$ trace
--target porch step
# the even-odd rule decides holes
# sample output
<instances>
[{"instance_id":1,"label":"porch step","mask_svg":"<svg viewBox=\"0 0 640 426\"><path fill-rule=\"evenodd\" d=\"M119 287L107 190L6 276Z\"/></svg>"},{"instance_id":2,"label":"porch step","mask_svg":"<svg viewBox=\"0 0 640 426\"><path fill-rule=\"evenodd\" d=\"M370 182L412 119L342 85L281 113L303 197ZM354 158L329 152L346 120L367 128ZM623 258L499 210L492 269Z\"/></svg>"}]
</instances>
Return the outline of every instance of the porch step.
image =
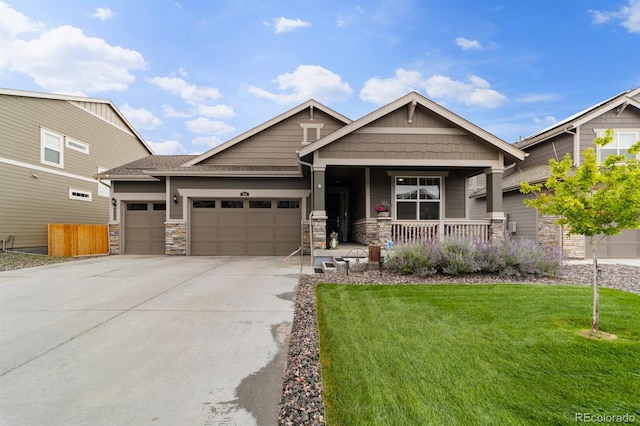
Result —
<instances>
[{"instance_id":1,"label":"porch step","mask_svg":"<svg viewBox=\"0 0 640 426\"><path fill-rule=\"evenodd\" d=\"M326 261L324 262L322 262L321 271L325 273L334 273L336 272L336 268L334 264L334 263Z\"/></svg>"}]
</instances>

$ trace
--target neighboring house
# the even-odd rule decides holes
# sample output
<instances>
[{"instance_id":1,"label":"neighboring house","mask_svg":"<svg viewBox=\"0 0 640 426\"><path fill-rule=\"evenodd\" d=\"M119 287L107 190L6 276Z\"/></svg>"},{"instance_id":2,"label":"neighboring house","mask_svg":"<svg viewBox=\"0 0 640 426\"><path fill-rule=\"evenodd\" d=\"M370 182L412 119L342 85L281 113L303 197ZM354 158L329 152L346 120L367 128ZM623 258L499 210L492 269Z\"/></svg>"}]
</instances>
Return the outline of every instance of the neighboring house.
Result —
<instances>
[{"instance_id":1,"label":"neighboring house","mask_svg":"<svg viewBox=\"0 0 640 426\"><path fill-rule=\"evenodd\" d=\"M312 99L201 155L193 156L150 156L107 171L99 176L111 180L117 205L110 220L111 253L161 253L186 255L288 255L300 249L307 252L326 247L329 234L337 231L340 240L368 244L384 244L389 238L399 243L453 235L472 235L481 239L501 238L504 234L504 215L502 207L502 177L504 166L524 159L525 153L422 96L413 92L353 122ZM480 173L486 173L489 202L481 218L470 221L467 178ZM377 218L374 206L385 199L393 205L390 218Z\"/></svg>"},{"instance_id":2,"label":"neighboring house","mask_svg":"<svg viewBox=\"0 0 640 426\"><path fill-rule=\"evenodd\" d=\"M551 127L526 138L513 145L527 152L527 158L508 165L503 181L504 201L504 209L512 230L516 229L512 237L530 239L545 245L562 246L567 255L573 258L593 257L591 248L583 236L575 235L569 237L565 229L553 224L555 217L540 216L536 209L524 207L523 200L526 196L519 192L520 182L540 183L545 181L549 175L549 158L561 160L567 153L571 155L576 166L582 161L581 153L586 149L593 146L594 139L602 134L606 129L611 128L615 131L614 142L603 149L598 150L599 160L613 153L625 153L627 148L640 139L640 87L622 93L559 122ZM600 242L597 248L599 258L640 258L640 230L625 230L617 236L607 237ZM480 176L469 181L472 192L471 209L471 217L480 217L485 204L484 178Z\"/></svg>"},{"instance_id":3,"label":"neighboring house","mask_svg":"<svg viewBox=\"0 0 640 426\"><path fill-rule=\"evenodd\" d=\"M14 235L13 248L47 247L47 223L108 224L111 200L109 180L97 180L97 174L126 162L149 156L153 152L111 102L107 100L6 89L0 89L0 238L5 238L10 234Z\"/></svg>"}]
</instances>

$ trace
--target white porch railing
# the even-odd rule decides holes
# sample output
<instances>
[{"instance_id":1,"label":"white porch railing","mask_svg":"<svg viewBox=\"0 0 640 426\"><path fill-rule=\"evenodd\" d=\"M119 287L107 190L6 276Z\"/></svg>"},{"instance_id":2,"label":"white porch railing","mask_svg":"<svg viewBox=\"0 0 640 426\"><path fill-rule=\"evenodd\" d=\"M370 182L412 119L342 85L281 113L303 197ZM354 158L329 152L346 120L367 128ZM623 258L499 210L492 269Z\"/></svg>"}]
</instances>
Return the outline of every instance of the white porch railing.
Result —
<instances>
[{"instance_id":1,"label":"white porch railing","mask_svg":"<svg viewBox=\"0 0 640 426\"><path fill-rule=\"evenodd\" d=\"M488 241L490 238L490 220L478 220L472 221L460 219L456 220L449 219L438 221L393 221L391 224L391 236L395 244L408 245L419 244L435 240L441 240L448 237L470 239L478 241Z\"/></svg>"}]
</instances>

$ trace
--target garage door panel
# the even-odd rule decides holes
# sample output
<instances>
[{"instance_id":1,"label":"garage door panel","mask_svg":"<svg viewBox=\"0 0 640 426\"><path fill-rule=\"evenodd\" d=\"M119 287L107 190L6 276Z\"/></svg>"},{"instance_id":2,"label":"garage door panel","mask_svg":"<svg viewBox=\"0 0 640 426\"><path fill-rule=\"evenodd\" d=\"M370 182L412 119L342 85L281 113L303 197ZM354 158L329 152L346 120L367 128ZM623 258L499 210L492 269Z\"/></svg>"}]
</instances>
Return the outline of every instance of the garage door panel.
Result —
<instances>
[{"instance_id":1,"label":"garage door panel","mask_svg":"<svg viewBox=\"0 0 640 426\"><path fill-rule=\"evenodd\" d=\"M274 217L274 213L269 212L266 214L259 214L249 213L247 216L247 224L251 226L256 225L273 225L275 221Z\"/></svg>"},{"instance_id":2,"label":"garage door panel","mask_svg":"<svg viewBox=\"0 0 640 426\"><path fill-rule=\"evenodd\" d=\"M206 202L202 200L195 200L192 205L191 224L191 254L198 255L210 254L231 255L286 255L297 249L301 239L299 201L293 200L287 200L284 205L294 207L284 208L277 208L283 202L276 200L211 200ZM212 208L194 208L195 203L202 205L207 203ZM211 229L217 229L217 233L210 232ZM235 207L242 206L242 208L230 208Z\"/></svg>"},{"instance_id":3,"label":"garage door panel","mask_svg":"<svg viewBox=\"0 0 640 426\"><path fill-rule=\"evenodd\" d=\"M274 238L274 228L270 227L267 228L263 227L252 227L248 230L250 234L248 240L251 241L272 241Z\"/></svg>"},{"instance_id":4,"label":"garage door panel","mask_svg":"<svg viewBox=\"0 0 640 426\"><path fill-rule=\"evenodd\" d=\"M265 253L274 253L274 246L273 242L265 242L253 241L247 245L247 254L252 255L262 255Z\"/></svg>"},{"instance_id":5,"label":"garage door panel","mask_svg":"<svg viewBox=\"0 0 640 426\"><path fill-rule=\"evenodd\" d=\"M124 252L127 254L165 254L165 230L166 206L164 203L152 202L131 202L126 204L124 215Z\"/></svg>"},{"instance_id":6,"label":"garage door panel","mask_svg":"<svg viewBox=\"0 0 640 426\"><path fill-rule=\"evenodd\" d=\"M640 230L635 229L633 230L623 230L620 234L603 238L597 245L597 252L598 258L640 258ZM586 253L588 257L592 257L593 251L588 241L587 242Z\"/></svg>"}]
</instances>

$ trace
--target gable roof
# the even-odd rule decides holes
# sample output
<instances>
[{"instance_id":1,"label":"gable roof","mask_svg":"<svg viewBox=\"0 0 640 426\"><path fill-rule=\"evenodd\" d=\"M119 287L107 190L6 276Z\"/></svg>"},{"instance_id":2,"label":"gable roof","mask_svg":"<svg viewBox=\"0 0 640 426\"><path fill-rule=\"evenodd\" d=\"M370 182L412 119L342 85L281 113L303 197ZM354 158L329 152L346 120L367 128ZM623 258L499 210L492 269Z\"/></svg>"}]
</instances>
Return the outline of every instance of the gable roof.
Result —
<instances>
[{"instance_id":1,"label":"gable roof","mask_svg":"<svg viewBox=\"0 0 640 426\"><path fill-rule=\"evenodd\" d=\"M515 146L521 149L527 148L566 131L577 127L615 108L625 108L630 105L640 109L640 99L636 99L636 96L640 95L640 87L634 89L628 90L590 107L571 116L549 127L531 135L516 143Z\"/></svg>"},{"instance_id":2,"label":"gable roof","mask_svg":"<svg viewBox=\"0 0 640 426\"><path fill-rule=\"evenodd\" d=\"M153 151L147 143L137 132L134 127L130 124L126 118L111 101L107 99L91 98L87 97L70 95L46 93L22 90L4 88L0 88L0 95L14 96L19 97L26 97L57 100L67 101L72 103L77 106L76 102L88 102L108 105L116 114L121 121L126 125L128 130L137 138L150 154L153 154ZM103 118L86 109L84 110L104 120Z\"/></svg>"},{"instance_id":3,"label":"gable roof","mask_svg":"<svg viewBox=\"0 0 640 426\"><path fill-rule=\"evenodd\" d=\"M300 157L307 155L353 132L390 113L406 105L410 104L414 106L419 104L458 126L464 130L486 141L505 153L519 160L523 160L526 154L524 152L483 129L464 119L456 114L416 92L410 92L410 93L396 100L328 135L302 148L299 153Z\"/></svg>"},{"instance_id":4,"label":"gable roof","mask_svg":"<svg viewBox=\"0 0 640 426\"><path fill-rule=\"evenodd\" d=\"M311 99L275 117L248 131L243 133L228 141L198 156L184 164L186 166L193 166L219 153L252 136L279 123L296 114L309 108L316 108L338 120L346 124L352 123L352 120L344 116L316 101Z\"/></svg>"}]
</instances>

